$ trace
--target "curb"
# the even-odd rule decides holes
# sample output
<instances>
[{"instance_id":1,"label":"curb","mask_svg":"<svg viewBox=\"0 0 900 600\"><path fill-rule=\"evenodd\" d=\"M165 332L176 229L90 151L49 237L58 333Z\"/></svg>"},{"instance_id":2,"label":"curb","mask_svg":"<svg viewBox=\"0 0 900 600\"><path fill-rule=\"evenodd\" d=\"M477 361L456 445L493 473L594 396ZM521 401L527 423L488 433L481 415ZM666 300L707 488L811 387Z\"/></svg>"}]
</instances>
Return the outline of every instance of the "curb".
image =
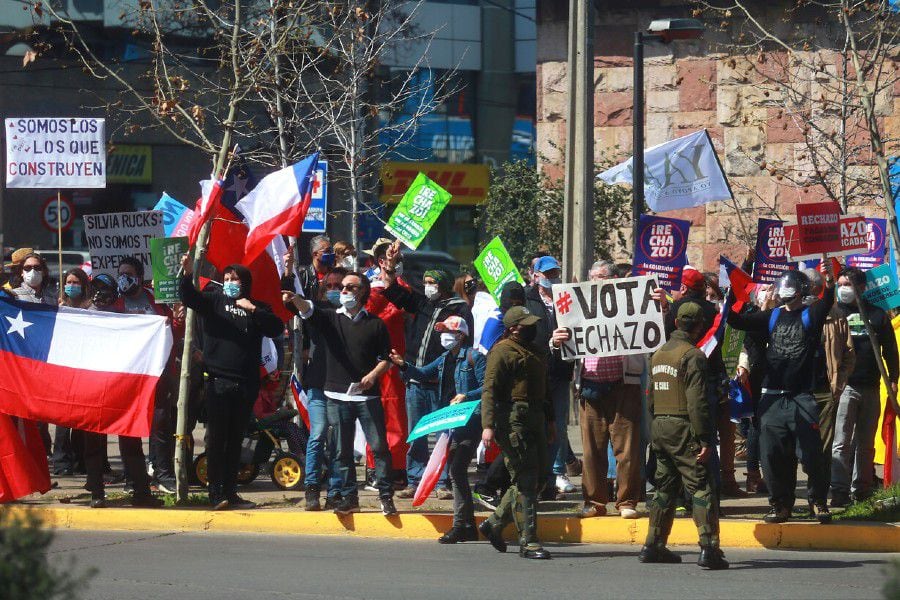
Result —
<instances>
[{"instance_id":1,"label":"curb","mask_svg":"<svg viewBox=\"0 0 900 600\"><path fill-rule=\"evenodd\" d=\"M193 509L154 509L120 508L92 509L84 507L47 508L18 506L5 509L15 514L31 513L39 517L51 528L76 530L214 532L289 535L347 535L371 538L427 539L434 540L451 527L451 514L408 513L388 518L372 511L340 517L328 512L310 512L267 510L217 512ZM720 523L721 546L728 548L752 548L875 552L900 552L900 526L892 524L839 524L821 525L813 523L768 524L757 521L727 520ZM576 543L640 545L645 540L649 519L625 520L615 517L585 519L561 516L540 516L539 521L539 539L551 543ZM676 519L668 542L673 545L697 545L697 532L691 519ZM515 537L512 525L505 533L508 539Z\"/></svg>"}]
</instances>

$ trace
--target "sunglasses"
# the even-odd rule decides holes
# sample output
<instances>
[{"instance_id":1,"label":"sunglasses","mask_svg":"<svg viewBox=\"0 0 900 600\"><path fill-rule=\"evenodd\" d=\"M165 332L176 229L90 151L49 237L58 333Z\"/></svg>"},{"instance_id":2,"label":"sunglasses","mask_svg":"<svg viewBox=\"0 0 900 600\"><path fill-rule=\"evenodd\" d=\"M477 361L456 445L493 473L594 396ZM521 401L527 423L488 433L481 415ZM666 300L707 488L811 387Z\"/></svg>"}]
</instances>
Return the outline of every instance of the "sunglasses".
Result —
<instances>
[{"instance_id":1,"label":"sunglasses","mask_svg":"<svg viewBox=\"0 0 900 600\"><path fill-rule=\"evenodd\" d=\"M344 290L345 290L353 292L358 290L360 286L357 284L351 284L349 285L344 285L339 289Z\"/></svg>"},{"instance_id":2,"label":"sunglasses","mask_svg":"<svg viewBox=\"0 0 900 600\"><path fill-rule=\"evenodd\" d=\"M30 265L26 265L22 267L22 271L25 272L29 272L35 269L40 269L40 266Z\"/></svg>"}]
</instances>

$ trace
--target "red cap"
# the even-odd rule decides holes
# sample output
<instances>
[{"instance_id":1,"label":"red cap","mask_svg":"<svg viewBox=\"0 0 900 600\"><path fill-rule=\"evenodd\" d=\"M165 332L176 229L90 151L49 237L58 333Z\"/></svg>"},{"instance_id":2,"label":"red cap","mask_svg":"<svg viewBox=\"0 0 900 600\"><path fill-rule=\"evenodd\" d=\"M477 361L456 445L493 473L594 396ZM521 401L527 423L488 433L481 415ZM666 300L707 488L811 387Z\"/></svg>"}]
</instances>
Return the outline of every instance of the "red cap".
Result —
<instances>
[{"instance_id":1,"label":"red cap","mask_svg":"<svg viewBox=\"0 0 900 600\"><path fill-rule=\"evenodd\" d=\"M701 272L690 266L686 266L683 270L681 283L688 289L698 291L704 291L706 286L706 281Z\"/></svg>"}]
</instances>

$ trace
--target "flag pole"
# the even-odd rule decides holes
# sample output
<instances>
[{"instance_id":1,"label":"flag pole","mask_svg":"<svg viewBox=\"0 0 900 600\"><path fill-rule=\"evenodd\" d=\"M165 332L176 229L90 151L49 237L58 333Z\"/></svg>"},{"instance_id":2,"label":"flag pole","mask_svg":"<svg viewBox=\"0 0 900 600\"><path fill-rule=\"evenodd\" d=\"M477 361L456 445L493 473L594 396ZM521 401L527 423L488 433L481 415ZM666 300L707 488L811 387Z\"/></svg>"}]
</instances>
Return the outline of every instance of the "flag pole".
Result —
<instances>
[{"instance_id":1,"label":"flag pole","mask_svg":"<svg viewBox=\"0 0 900 600\"><path fill-rule=\"evenodd\" d=\"M64 275L62 266L63 262L62 257L62 224L61 201L61 189L58 188L57 193L56 211L57 223L58 260L59 277L60 279L58 294L59 300L61 303L64 299Z\"/></svg>"}]
</instances>

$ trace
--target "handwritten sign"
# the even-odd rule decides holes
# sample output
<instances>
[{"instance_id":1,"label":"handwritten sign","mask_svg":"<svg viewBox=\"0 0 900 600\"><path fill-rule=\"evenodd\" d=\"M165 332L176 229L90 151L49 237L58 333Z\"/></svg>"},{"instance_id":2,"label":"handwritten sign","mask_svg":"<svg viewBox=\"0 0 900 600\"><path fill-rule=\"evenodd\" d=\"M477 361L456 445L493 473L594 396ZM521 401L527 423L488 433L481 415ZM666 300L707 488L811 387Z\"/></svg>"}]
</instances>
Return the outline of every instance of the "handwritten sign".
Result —
<instances>
[{"instance_id":1,"label":"handwritten sign","mask_svg":"<svg viewBox=\"0 0 900 600\"><path fill-rule=\"evenodd\" d=\"M105 273L116 276L121 259L127 256L133 256L144 263L145 273L150 273L152 269L150 250L150 239L164 236L163 215L160 211L141 211L137 212L111 213L84 215L85 235L91 255L92 271L94 276Z\"/></svg>"},{"instance_id":2,"label":"handwritten sign","mask_svg":"<svg viewBox=\"0 0 900 600\"><path fill-rule=\"evenodd\" d=\"M5 122L6 142L6 188L106 188L106 176L105 120L92 118L7 118Z\"/></svg>"}]
</instances>

